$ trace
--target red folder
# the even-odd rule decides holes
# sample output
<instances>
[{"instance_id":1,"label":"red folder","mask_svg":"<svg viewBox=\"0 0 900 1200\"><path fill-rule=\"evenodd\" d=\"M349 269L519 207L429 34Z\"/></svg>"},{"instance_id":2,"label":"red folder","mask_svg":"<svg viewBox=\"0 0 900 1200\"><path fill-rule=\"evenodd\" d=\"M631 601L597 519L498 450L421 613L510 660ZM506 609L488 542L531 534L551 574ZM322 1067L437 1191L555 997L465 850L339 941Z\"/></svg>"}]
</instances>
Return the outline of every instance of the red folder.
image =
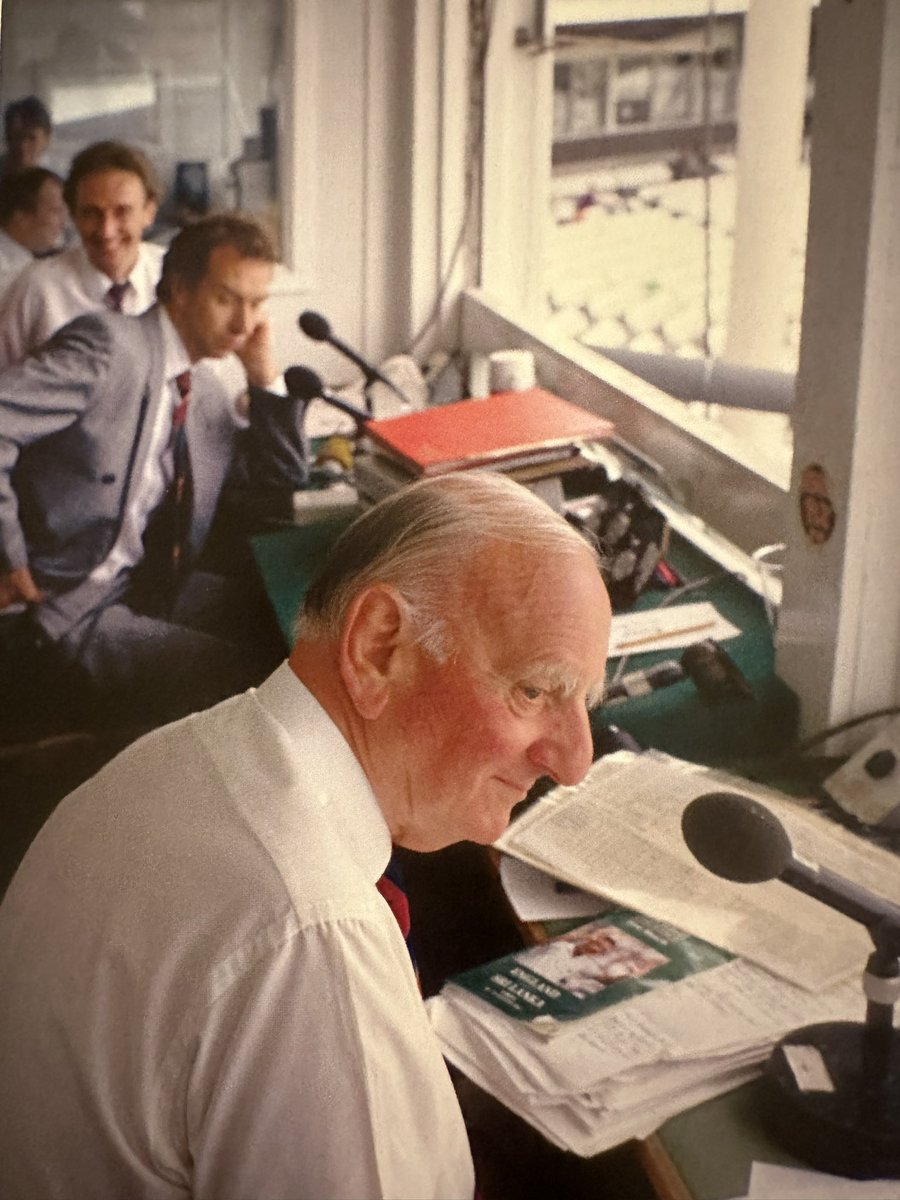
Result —
<instances>
[{"instance_id":1,"label":"red folder","mask_svg":"<svg viewBox=\"0 0 900 1200\"><path fill-rule=\"evenodd\" d=\"M574 455L580 443L610 436L615 426L609 421L543 389L537 387L521 392L496 393L484 399L469 399L367 423L365 429L375 448L396 458L415 474L430 475L479 466L495 466L500 470Z\"/></svg>"}]
</instances>

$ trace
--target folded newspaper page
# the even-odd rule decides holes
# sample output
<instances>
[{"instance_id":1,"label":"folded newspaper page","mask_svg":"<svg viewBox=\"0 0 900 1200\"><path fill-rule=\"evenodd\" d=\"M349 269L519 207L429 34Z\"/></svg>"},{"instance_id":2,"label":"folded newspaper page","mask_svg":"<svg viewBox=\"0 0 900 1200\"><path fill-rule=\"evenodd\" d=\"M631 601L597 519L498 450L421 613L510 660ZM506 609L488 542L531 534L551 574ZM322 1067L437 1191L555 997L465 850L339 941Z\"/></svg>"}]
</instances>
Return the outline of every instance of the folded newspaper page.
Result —
<instances>
[{"instance_id":1,"label":"folded newspaper page","mask_svg":"<svg viewBox=\"0 0 900 1200\"><path fill-rule=\"evenodd\" d=\"M797 854L856 881L895 903L900 903L900 874L897 857L778 792L726 774L651 751L639 754L624 751L599 759L579 786L551 790L511 825L495 846L562 880L674 926L751 961L806 989L819 990L860 973L873 946L864 927L777 880L749 885L734 883L715 877L694 859L681 836L681 815L688 802L707 792L728 790L765 803L785 826Z\"/></svg>"}]
</instances>

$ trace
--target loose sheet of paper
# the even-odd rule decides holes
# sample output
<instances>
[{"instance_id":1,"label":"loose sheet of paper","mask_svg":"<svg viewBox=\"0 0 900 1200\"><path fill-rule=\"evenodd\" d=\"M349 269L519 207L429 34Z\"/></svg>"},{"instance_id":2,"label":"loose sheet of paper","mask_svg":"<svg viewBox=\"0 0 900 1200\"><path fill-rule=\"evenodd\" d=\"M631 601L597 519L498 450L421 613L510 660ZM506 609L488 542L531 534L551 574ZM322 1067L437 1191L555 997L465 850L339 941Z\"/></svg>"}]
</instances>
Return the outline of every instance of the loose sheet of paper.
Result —
<instances>
[{"instance_id":1,"label":"loose sheet of paper","mask_svg":"<svg viewBox=\"0 0 900 1200\"><path fill-rule=\"evenodd\" d=\"M505 893L520 921L541 921L592 916L603 910L604 904L596 895L557 880L550 875L517 858L503 855L500 864L500 877Z\"/></svg>"},{"instance_id":2,"label":"loose sheet of paper","mask_svg":"<svg viewBox=\"0 0 900 1200\"><path fill-rule=\"evenodd\" d=\"M754 1162L751 1172L750 1189L746 1200L900 1200L900 1180L855 1180L808 1170Z\"/></svg>"},{"instance_id":3,"label":"loose sheet of paper","mask_svg":"<svg viewBox=\"0 0 900 1200\"><path fill-rule=\"evenodd\" d=\"M612 658L625 654L630 655L685 647L708 638L720 641L738 636L741 630L719 614L714 605L708 602L696 602L655 608L651 610L628 612L613 616L608 655Z\"/></svg>"}]
</instances>

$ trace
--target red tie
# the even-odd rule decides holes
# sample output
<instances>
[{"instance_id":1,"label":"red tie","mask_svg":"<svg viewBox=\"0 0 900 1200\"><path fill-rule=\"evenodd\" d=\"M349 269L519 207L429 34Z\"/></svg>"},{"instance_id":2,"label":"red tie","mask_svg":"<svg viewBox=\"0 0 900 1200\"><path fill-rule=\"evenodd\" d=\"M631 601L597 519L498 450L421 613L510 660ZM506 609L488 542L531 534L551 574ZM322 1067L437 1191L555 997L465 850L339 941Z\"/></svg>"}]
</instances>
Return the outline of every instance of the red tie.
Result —
<instances>
[{"instance_id":1,"label":"red tie","mask_svg":"<svg viewBox=\"0 0 900 1200\"><path fill-rule=\"evenodd\" d=\"M175 382L180 400L173 410L171 442L173 458L173 470L172 493L174 514L171 559L173 596L180 582L185 565L184 550L189 534L192 502L191 469L186 429L186 423L191 391L191 371L185 371L176 376Z\"/></svg>"},{"instance_id":2,"label":"red tie","mask_svg":"<svg viewBox=\"0 0 900 1200\"><path fill-rule=\"evenodd\" d=\"M387 902L399 926L404 939L408 939L410 928L410 917L408 900L404 891L385 874L376 883L377 888Z\"/></svg>"},{"instance_id":3,"label":"red tie","mask_svg":"<svg viewBox=\"0 0 900 1200\"><path fill-rule=\"evenodd\" d=\"M128 280L124 282L114 283L110 286L105 295L105 301L106 305L111 311L118 312L122 312L124 296L129 286Z\"/></svg>"}]
</instances>

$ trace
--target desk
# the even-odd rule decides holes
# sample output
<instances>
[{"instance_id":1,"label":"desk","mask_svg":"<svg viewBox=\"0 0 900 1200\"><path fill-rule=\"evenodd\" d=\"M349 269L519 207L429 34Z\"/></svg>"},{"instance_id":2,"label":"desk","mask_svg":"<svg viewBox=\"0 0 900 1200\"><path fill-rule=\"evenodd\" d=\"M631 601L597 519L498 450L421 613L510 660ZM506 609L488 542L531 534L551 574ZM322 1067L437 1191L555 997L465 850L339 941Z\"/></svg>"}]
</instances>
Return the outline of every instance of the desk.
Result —
<instances>
[{"instance_id":1,"label":"desk","mask_svg":"<svg viewBox=\"0 0 900 1200\"><path fill-rule=\"evenodd\" d=\"M250 537L251 548L268 597L273 607L287 647L292 644L294 622L303 599L312 582L322 560L330 547L357 514L355 510L349 510L345 513L299 526L292 526Z\"/></svg>"},{"instance_id":2,"label":"desk","mask_svg":"<svg viewBox=\"0 0 900 1200\"><path fill-rule=\"evenodd\" d=\"M645 1200L655 1194L665 1200L729 1200L745 1188L752 1157L787 1161L766 1139L754 1116L755 1084L681 1115L642 1145L632 1143L594 1160L581 1160L551 1148L533 1130L464 1080L459 1093L471 1130L486 1132L477 1153L491 1158L491 1186L484 1200L523 1200L527 1196L565 1195L569 1199ZM744 631L727 649L753 688L754 697L709 706L688 680L595 715L595 743L602 742L602 721L611 720L642 743L694 761L721 762L778 750L794 735L797 709L793 694L774 676L772 640L761 600L737 579L724 576L717 564L681 538L673 535L669 559L686 581L712 576L708 590L701 595ZM411 904L413 934L425 996L437 992L448 976L499 956L523 943L485 848L463 843L429 856L399 851ZM350 520L350 515L253 537L253 553L288 643L293 619L321 558ZM643 595L639 603L646 607L660 600L660 593Z\"/></svg>"},{"instance_id":3,"label":"desk","mask_svg":"<svg viewBox=\"0 0 900 1200\"><path fill-rule=\"evenodd\" d=\"M795 736L799 709L795 695L774 673L774 645L763 602L757 594L682 537L672 533L667 560L686 583L709 578L709 583L685 599L711 601L723 616L742 631L741 635L722 644L753 690L753 699L736 698L709 704L689 679L597 711L597 718L625 729L643 746L706 765L723 765L736 760L770 755L786 747ZM664 659L677 658L680 650L630 656L626 670L640 669ZM667 593L645 590L634 608L647 609L657 606Z\"/></svg>"},{"instance_id":4,"label":"desk","mask_svg":"<svg viewBox=\"0 0 900 1200\"><path fill-rule=\"evenodd\" d=\"M706 1102L671 1119L656 1133L642 1143L640 1149L641 1161L661 1200L731 1200L746 1193L752 1161L759 1161L791 1166L806 1166L785 1152L766 1133L759 1115L762 1098L762 1081L757 1080L722 1096Z\"/></svg>"}]
</instances>

